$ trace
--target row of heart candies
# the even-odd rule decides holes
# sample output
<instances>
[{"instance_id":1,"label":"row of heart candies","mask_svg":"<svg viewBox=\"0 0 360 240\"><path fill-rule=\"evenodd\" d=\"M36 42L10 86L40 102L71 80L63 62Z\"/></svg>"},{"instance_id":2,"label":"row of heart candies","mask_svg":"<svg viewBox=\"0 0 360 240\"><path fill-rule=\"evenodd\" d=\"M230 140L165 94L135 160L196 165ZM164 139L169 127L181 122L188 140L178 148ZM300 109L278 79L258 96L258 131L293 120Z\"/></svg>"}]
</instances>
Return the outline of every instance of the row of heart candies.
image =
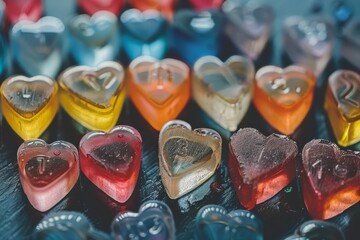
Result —
<instances>
[{"instance_id":1,"label":"row of heart candies","mask_svg":"<svg viewBox=\"0 0 360 240\"><path fill-rule=\"evenodd\" d=\"M24 73L31 76L41 74L54 77L64 65L69 51L77 64L95 66L104 61L117 60L122 47L130 60L142 55L148 55L161 59L166 55L168 49L172 49L175 54L191 67L196 60L205 55L219 55L222 47L228 45L221 43L222 29L238 51L254 60L259 58L271 34L272 26L275 16L271 7L263 5L256 5L229 0L222 4L222 12L213 9L208 11L197 12L189 9L180 9L174 13L173 21L168 20L157 10L141 12L144 8L126 10L120 17L121 27L119 27L117 16L113 12L103 11L90 12L91 16L85 14L72 17L65 25L57 18L48 16L40 19L41 11L35 19L21 20L14 25L10 32L10 38L11 56ZM335 26L332 20L325 17L316 15L307 18L296 16L289 17L283 23L283 40L284 50L294 63L304 65L312 69L317 76L323 71L332 55L335 38ZM358 31L359 21L355 20L347 25L343 32L342 41L342 56L352 64L359 67L358 60L359 50ZM31 11L31 0L21 7L15 7L20 1L8 1L8 9L15 9L22 18L35 15L23 13L20 11ZM0 43L3 47L3 70L9 67L6 59L6 44L3 38ZM67 9L62 6L53 7L57 13ZM92 0L85 3L91 4Z\"/></svg>"},{"instance_id":2,"label":"row of heart candies","mask_svg":"<svg viewBox=\"0 0 360 240\"><path fill-rule=\"evenodd\" d=\"M75 212L62 211L45 216L37 225L32 235L32 239L48 239L56 236L59 239L95 239L99 240L118 239L147 239L168 240L175 240L175 234L176 232L174 220L171 210L165 203L153 200L149 200L141 205L138 212L123 212L118 214L114 219L111 225L111 236L95 228L84 214ZM263 227L261 219L252 213L246 210L234 210L228 213L223 207L216 205L206 205L199 210L196 217L193 232L194 239L205 240L214 240L219 239L219 237L230 240L242 239L247 240L264 240L262 232ZM344 234L336 224L323 221L311 220L301 224L296 230L295 233L283 239L284 240L316 239L345 240Z\"/></svg>"}]
</instances>

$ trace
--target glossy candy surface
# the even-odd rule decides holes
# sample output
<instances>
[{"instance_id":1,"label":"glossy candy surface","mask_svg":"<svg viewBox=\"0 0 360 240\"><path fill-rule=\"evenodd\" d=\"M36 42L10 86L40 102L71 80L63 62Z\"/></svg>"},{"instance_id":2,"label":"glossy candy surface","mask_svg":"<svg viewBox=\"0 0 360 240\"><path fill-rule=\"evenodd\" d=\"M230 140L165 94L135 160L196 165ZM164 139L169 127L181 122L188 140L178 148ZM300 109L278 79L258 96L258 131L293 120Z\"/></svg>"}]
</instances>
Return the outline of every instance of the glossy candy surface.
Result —
<instances>
[{"instance_id":1,"label":"glossy candy surface","mask_svg":"<svg viewBox=\"0 0 360 240\"><path fill-rule=\"evenodd\" d=\"M41 17L42 13L42 0L4 0L4 1L6 5L6 17L10 24L11 25L12 25L21 20L25 20L36 21Z\"/></svg>"},{"instance_id":2,"label":"glossy candy surface","mask_svg":"<svg viewBox=\"0 0 360 240\"><path fill-rule=\"evenodd\" d=\"M129 66L128 85L129 97L141 114L154 129L159 130L167 122L176 118L183 109L190 98L190 88L189 69L183 62L173 59L169 59L157 60L149 56L137 57Z\"/></svg>"},{"instance_id":3,"label":"glossy candy surface","mask_svg":"<svg viewBox=\"0 0 360 240\"><path fill-rule=\"evenodd\" d=\"M92 15L99 11L108 11L116 15L119 14L120 10L121 10L125 3L125 1L123 0L78 0L80 6L87 14Z\"/></svg>"},{"instance_id":4,"label":"glossy candy surface","mask_svg":"<svg viewBox=\"0 0 360 240\"><path fill-rule=\"evenodd\" d=\"M253 92L254 67L252 62L248 59L240 56L233 56L224 62L217 58L211 56L207 56L199 59L194 66L192 84L192 91L193 97L200 107L213 119L222 127L231 131L235 131L239 123L243 118L247 111L250 104Z\"/></svg>"},{"instance_id":5,"label":"glossy candy surface","mask_svg":"<svg viewBox=\"0 0 360 240\"><path fill-rule=\"evenodd\" d=\"M312 103L315 84L315 77L313 73L305 68L293 65L284 69L274 66L265 66L258 70L255 76L256 81L253 102L258 111L267 122L274 128L280 132L287 135L292 134L303 121L310 109Z\"/></svg>"},{"instance_id":6,"label":"glossy candy surface","mask_svg":"<svg viewBox=\"0 0 360 240\"><path fill-rule=\"evenodd\" d=\"M49 210L68 194L75 184L79 176L79 165L78 152L75 146L70 143L63 141L58 141L48 144L41 139L25 141L19 148L17 153L17 157L22 187L29 201L34 208L42 212Z\"/></svg>"},{"instance_id":7,"label":"glossy candy surface","mask_svg":"<svg viewBox=\"0 0 360 240\"><path fill-rule=\"evenodd\" d=\"M54 80L45 76L35 76L31 78L28 78L24 76L13 76L4 81L1 86L1 103L3 116L14 131L18 135L24 140L35 139L39 137L49 126L57 113L59 107L58 92L58 85Z\"/></svg>"},{"instance_id":8,"label":"glossy candy surface","mask_svg":"<svg viewBox=\"0 0 360 240\"><path fill-rule=\"evenodd\" d=\"M250 209L254 208L256 204L259 204L271 198L291 182L295 175L298 150L296 143L289 138L283 135L273 134L267 137L263 135L255 129L251 128L245 128L240 130L231 137L229 147L230 149L228 167L234 188L237 194L239 201L246 209Z\"/></svg>"},{"instance_id":9,"label":"glossy candy surface","mask_svg":"<svg viewBox=\"0 0 360 240\"><path fill-rule=\"evenodd\" d=\"M327 112L333 131L339 145L344 146L348 146L356 143L360 141L360 76L355 72L347 70L337 70L329 78L327 87L324 107Z\"/></svg>"},{"instance_id":10,"label":"glossy candy surface","mask_svg":"<svg viewBox=\"0 0 360 240\"><path fill-rule=\"evenodd\" d=\"M221 159L221 152L222 140L219 134L215 130L204 128L200 128L192 130L189 124L180 120L173 120L164 125L160 132L159 141L159 165L161 178L167 193L172 200L180 197L195 189L213 175L216 170L219 166Z\"/></svg>"},{"instance_id":11,"label":"glossy candy surface","mask_svg":"<svg viewBox=\"0 0 360 240\"><path fill-rule=\"evenodd\" d=\"M144 203L140 206L138 213L128 212L121 213L116 216L112 224L112 238L121 240L119 239L160 240L175 240L175 226L173 217L172 213L170 209L165 203L155 200L151 200Z\"/></svg>"},{"instance_id":12,"label":"glossy candy surface","mask_svg":"<svg viewBox=\"0 0 360 240\"><path fill-rule=\"evenodd\" d=\"M115 126L122 108L126 94L124 84L124 70L122 66L115 62L104 62L95 68L84 66L77 66L69 68L62 73L59 77L60 93L60 102L65 111L76 121L87 129L107 131Z\"/></svg>"},{"instance_id":13,"label":"glossy candy surface","mask_svg":"<svg viewBox=\"0 0 360 240\"><path fill-rule=\"evenodd\" d=\"M117 201L122 203L127 201L131 195L135 187L139 174L141 162L141 153L142 139L140 133L135 129L131 127L123 125L120 125L115 127L106 133L102 132L91 132L85 135L80 142L79 150L80 152L80 162L81 170L87 178L108 195Z\"/></svg>"}]
</instances>

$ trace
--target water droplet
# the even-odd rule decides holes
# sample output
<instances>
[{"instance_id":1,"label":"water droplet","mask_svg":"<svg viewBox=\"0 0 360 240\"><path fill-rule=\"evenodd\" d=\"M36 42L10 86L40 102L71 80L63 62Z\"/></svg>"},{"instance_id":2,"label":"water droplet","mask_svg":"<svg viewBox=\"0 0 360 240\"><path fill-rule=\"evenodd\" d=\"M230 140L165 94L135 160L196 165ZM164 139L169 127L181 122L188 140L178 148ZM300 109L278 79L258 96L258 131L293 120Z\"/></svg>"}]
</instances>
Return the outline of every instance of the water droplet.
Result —
<instances>
[{"instance_id":1,"label":"water droplet","mask_svg":"<svg viewBox=\"0 0 360 240\"><path fill-rule=\"evenodd\" d=\"M52 153L56 156L58 156L62 153L61 152L60 150L56 150Z\"/></svg>"},{"instance_id":2,"label":"water droplet","mask_svg":"<svg viewBox=\"0 0 360 240\"><path fill-rule=\"evenodd\" d=\"M218 193L222 190L221 186L222 185L217 182L213 182L213 184L212 182L210 186L211 188L211 189L217 193Z\"/></svg>"}]
</instances>

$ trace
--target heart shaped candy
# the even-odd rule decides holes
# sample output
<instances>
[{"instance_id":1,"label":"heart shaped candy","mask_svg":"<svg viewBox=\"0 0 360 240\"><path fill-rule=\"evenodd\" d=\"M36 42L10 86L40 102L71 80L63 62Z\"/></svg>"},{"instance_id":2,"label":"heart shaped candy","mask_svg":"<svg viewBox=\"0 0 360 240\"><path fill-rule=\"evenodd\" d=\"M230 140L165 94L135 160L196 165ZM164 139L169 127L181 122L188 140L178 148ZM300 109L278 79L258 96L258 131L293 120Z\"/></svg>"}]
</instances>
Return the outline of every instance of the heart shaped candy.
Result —
<instances>
[{"instance_id":1,"label":"heart shaped candy","mask_svg":"<svg viewBox=\"0 0 360 240\"><path fill-rule=\"evenodd\" d=\"M190 3L193 7L195 9L198 11L206 10L211 9L216 9L220 8L223 3L223 0L189 0Z\"/></svg>"},{"instance_id":2,"label":"heart shaped candy","mask_svg":"<svg viewBox=\"0 0 360 240\"><path fill-rule=\"evenodd\" d=\"M360 69L360 21L359 19L355 19L346 24L346 25L343 30L343 34L341 37L341 54L344 59L345 59L353 65L358 69Z\"/></svg>"},{"instance_id":3,"label":"heart shaped candy","mask_svg":"<svg viewBox=\"0 0 360 240\"><path fill-rule=\"evenodd\" d=\"M21 20L27 20L36 21L41 17L42 13L42 0L4 0L4 1L6 5L6 17L7 19L10 23L12 25Z\"/></svg>"},{"instance_id":4,"label":"heart shaped candy","mask_svg":"<svg viewBox=\"0 0 360 240\"><path fill-rule=\"evenodd\" d=\"M295 142L283 135L273 134L267 137L263 135L255 129L251 128L245 128L240 130L232 136L229 145L230 150L228 167L232 181L240 203L247 209L252 209L257 204L264 202L272 197L291 182L295 175L298 150Z\"/></svg>"},{"instance_id":5,"label":"heart shaped candy","mask_svg":"<svg viewBox=\"0 0 360 240\"><path fill-rule=\"evenodd\" d=\"M44 8L44 14L47 16L52 16L56 17L60 19L65 23L69 22L75 15L76 14L77 2L76 0L64 0L60 1L48 0L43 0Z\"/></svg>"},{"instance_id":6,"label":"heart shaped candy","mask_svg":"<svg viewBox=\"0 0 360 240\"><path fill-rule=\"evenodd\" d=\"M167 193L172 200L180 197L193 190L203 183L214 174L220 163L221 159L221 150L222 140L219 134L215 131L211 129L201 128L191 130L191 126L186 122L179 120L173 120L164 125L159 136L159 165L161 177Z\"/></svg>"},{"instance_id":7,"label":"heart shaped candy","mask_svg":"<svg viewBox=\"0 0 360 240\"><path fill-rule=\"evenodd\" d=\"M59 212L51 213L43 218L36 227L32 235L32 239L46 239L50 238L61 239L86 239L109 240L110 238L108 235L95 229L85 215L81 213L68 211L61 211Z\"/></svg>"},{"instance_id":8,"label":"heart shaped candy","mask_svg":"<svg viewBox=\"0 0 360 240\"><path fill-rule=\"evenodd\" d=\"M128 88L130 98L141 114L155 130L160 130L163 125L170 120L176 118L183 109L190 98L190 88L189 69L183 62L173 59L164 59L160 61L148 56L143 56L137 58L131 62L129 66Z\"/></svg>"},{"instance_id":9,"label":"heart shaped candy","mask_svg":"<svg viewBox=\"0 0 360 240\"><path fill-rule=\"evenodd\" d=\"M32 76L41 74L46 76L55 77L59 71L65 58L67 55L67 48L65 27L61 21L54 17L48 16L42 18L35 23L27 20L23 20L15 24L12 29L10 35L11 49L14 59L26 74Z\"/></svg>"},{"instance_id":10,"label":"heart shaped candy","mask_svg":"<svg viewBox=\"0 0 360 240\"><path fill-rule=\"evenodd\" d=\"M91 66L96 66L105 61L111 61L116 59L119 53L120 45L120 38L118 22L116 16L110 12L104 11L100 11L91 16L91 17L85 14L76 16L69 24L69 28L71 44L71 53L77 63L79 64Z\"/></svg>"},{"instance_id":11,"label":"heart shaped candy","mask_svg":"<svg viewBox=\"0 0 360 240\"><path fill-rule=\"evenodd\" d=\"M230 0L223 3L222 9L225 14L226 19L225 28L224 28L226 34L238 49L254 60L257 59L263 50L268 40L271 33L274 16L273 10L270 6L262 5L260 6L251 4L253 2L246 3L242 3Z\"/></svg>"},{"instance_id":12,"label":"heart shaped candy","mask_svg":"<svg viewBox=\"0 0 360 240\"><path fill-rule=\"evenodd\" d=\"M256 80L253 102L258 111L271 126L282 133L289 135L292 134L301 123L309 111L312 103L315 84L315 76L311 71L303 67L293 65L284 69L274 66L266 66L258 70L255 76Z\"/></svg>"},{"instance_id":13,"label":"heart shaped candy","mask_svg":"<svg viewBox=\"0 0 360 240\"><path fill-rule=\"evenodd\" d=\"M327 219L336 216L348 208L360 201L360 152L344 151L340 150L337 145L325 140L315 139L306 144L303 149L302 156L302 162L303 170L301 174L302 187L305 204L311 216L316 219Z\"/></svg>"},{"instance_id":14,"label":"heart shaped candy","mask_svg":"<svg viewBox=\"0 0 360 240\"><path fill-rule=\"evenodd\" d=\"M65 111L75 120L86 128L92 130L98 130L107 131L114 127L117 121L125 99L124 74L124 68L118 63L109 61L101 64L94 68L87 66L79 66L68 68L59 76L60 94L60 102Z\"/></svg>"},{"instance_id":15,"label":"heart shaped candy","mask_svg":"<svg viewBox=\"0 0 360 240\"><path fill-rule=\"evenodd\" d=\"M78 152L75 146L70 143L63 141L58 141L48 144L42 140L38 139L24 142L19 148L17 153L17 157L20 174L20 178L23 189L33 207L38 210L43 212L48 210L58 203L63 198L69 193L77 181L79 174Z\"/></svg>"},{"instance_id":16,"label":"heart shaped candy","mask_svg":"<svg viewBox=\"0 0 360 240\"><path fill-rule=\"evenodd\" d=\"M356 143L360 141L360 133L359 129L360 117L360 76L355 72L347 70L339 70L331 74L329 78L324 107L327 112L333 131L339 145L344 146L348 146Z\"/></svg>"},{"instance_id":17,"label":"heart shaped candy","mask_svg":"<svg viewBox=\"0 0 360 240\"><path fill-rule=\"evenodd\" d=\"M136 9L129 9L122 14L120 18L121 23L123 28L122 32L123 42L124 49L126 53L131 60L143 55L148 55L158 59L162 59L164 57L167 45L167 24L166 20L159 11L153 10L148 10L141 12Z\"/></svg>"},{"instance_id":18,"label":"heart shaped candy","mask_svg":"<svg viewBox=\"0 0 360 240\"><path fill-rule=\"evenodd\" d=\"M319 75L323 71L331 57L335 36L335 28L332 22L323 17L304 18L293 16L285 20L283 28L283 38L285 50L292 61L298 64L303 65L313 70L316 75Z\"/></svg>"},{"instance_id":19,"label":"heart shaped candy","mask_svg":"<svg viewBox=\"0 0 360 240\"><path fill-rule=\"evenodd\" d=\"M254 214L249 211L245 210L234 210L228 213L226 211L223 207L216 205L206 205L199 210L196 217L196 231L198 239L206 239L210 240L223 239L234 240L238 239L255 240L263 240L263 233L262 235L263 227L261 221Z\"/></svg>"},{"instance_id":20,"label":"heart shaped candy","mask_svg":"<svg viewBox=\"0 0 360 240\"><path fill-rule=\"evenodd\" d=\"M30 78L23 76L11 76L2 83L1 90L1 102L3 115L14 131L24 140L35 139L39 137L47 128L54 118L58 110L58 85L53 79L43 76L37 76Z\"/></svg>"},{"instance_id":21,"label":"heart shaped candy","mask_svg":"<svg viewBox=\"0 0 360 240\"><path fill-rule=\"evenodd\" d=\"M169 20L171 20L173 16L173 13L176 2L176 0L129 0L134 8L138 9L143 12L150 9L159 11Z\"/></svg>"},{"instance_id":22,"label":"heart shaped candy","mask_svg":"<svg viewBox=\"0 0 360 240\"><path fill-rule=\"evenodd\" d=\"M283 240L295 240L312 239L341 240L345 240L345 236L337 225L329 222L315 220L312 220L305 222L298 227L294 235L288 237Z\"/></svg>"},{"instance_id":23,"label":"heart shaped candy","mask_svg":"<svg viewBox=\"0 0 360 240\"><path fill-rule=\"evenodd\" d=\"M158 201L153 200L145 202L141 205L138 213L128 212L121 213L116 216L113 222L111 227L112 231L112 237L115 239L139 239L143 240L147 239L168 240L175 240L175 226L172 213L169 207L165 203Z\"/></svg>"},{"instance_id":24,"label":"heart shaped candy","mask_svg":"<svg viewBox=\"0 0 360 240\"><path fill-rule=\"evenodd\" d=\"M232 56L224 63L216 57L207 56L199 59L194 66L192 82L192 91L193 97L200 107L222 127L231 131L235 131L239 123L243 118L248 109L251 101L253 90L254 67L252 62L248 59L240 56Z\"/></svg>"},{"instance_id":25,"label":"heart shaped candy","mask_svg":"<svg viewBox=\"0 0 360 240\"><path fill-rule=\"evenodd\" d=\"M141 153L142 139L140 133L132 127L119 125L115 127L107 133L101 132L91 132L87 134L81 139L79 148L80 154L80 163L82 171L87 178L108 195L117 201L123 203L127 201L131 195L135 187L139 174L141 162Z\"/></svg>"},{"instance_id":26,"label":"heart shaped candy","mask_svg":"<svg viewBox=\"0 0 360 240\"><path fill-rule=\"evenodd\" d=\"M120 11L123 7L126 1L122 0L79 0L79 4L82 9L90 15L96 14L99 11L108 11L116 15L119 14Z\"/></svg>"}]
</instances>

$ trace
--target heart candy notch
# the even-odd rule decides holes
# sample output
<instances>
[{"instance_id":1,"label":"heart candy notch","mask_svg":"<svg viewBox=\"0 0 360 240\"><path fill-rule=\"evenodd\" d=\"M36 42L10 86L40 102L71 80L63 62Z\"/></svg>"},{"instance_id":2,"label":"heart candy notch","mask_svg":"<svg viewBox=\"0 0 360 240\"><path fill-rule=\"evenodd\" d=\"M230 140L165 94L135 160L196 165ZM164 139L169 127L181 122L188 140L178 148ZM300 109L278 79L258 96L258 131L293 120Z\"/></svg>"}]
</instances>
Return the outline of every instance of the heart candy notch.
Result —
<instances>
[{"instance_id":1,"label":"heart candy notch","mask_svg":"<svg viewBox=\"0 0 360 240\"><path fill-rule=\"evenodd\" d=\"M207 205L202 207L197 214L195 222L196 227L197 239L202 239L213 240L220 239L235 240L239 239L254 240L263 240L263 228L262 223L259 218L249 211L245 210L234 210L228 213L226 211L223 207L216 205Z\"/></svg>"},{"instance_id":2,"label":"heart candy notch","mask_svg":"<svg viewBox=\"0 0 360 240\"><path fill-rule=\"evenodd\" d=\"M120 20L122 25L122 30L123 48L127 55L130 60L133 60L137 57L145 55L151 56L155 58L160 59L164 58L167 48L167 32L168 26L167 22L165 18L159 11L153 10L148 10L141 12L136 9L130 9L121 14Z\"/></svg>"},{"instance_id":3,"label":"heart candy notch","mask_svg":"<svg viewBox=\"0 0 360 240\"><path fill-rule=\"evenodd\" d=\"M335 25L330 21L323 17L302 18L302 17L293 16L286 19L285 20L283 28L283 37L284 47L287 54L294 63L305 66L314 71L315 75L320 75L325 68L331 57L335 38Z\"/></svg>"},{"instance_id":4,"label":"heart candy notch","mask_svg":"<svg viewBox=\"0 0 360 240\"><path fill-rule=\"evenodd\" d=\"M240 130L232 136L229 145L230 150L229 155L228 167L235 191L241 205L248 209L252 209L257 205L271 198L291 182L295 175L298 150L296 143L289 138L283 135L273 134L267 137L263 135L255 129L251 128L245 128Z\"/></svg>"},{"instance_id":5,"label":"heart candy notch","mask_svg":"<svg viewBox=\"0 0 360 240\"><path fill-rule=\"evenodd\" d=\"M239 56L232 56L225 62L223 62L217 58L212 56L207 56L199 59L194 66L192 82L192 91L193 97L199 106L213 119L222 127L231 131L235 131L238 125L246 113L250 104L253 92L254 65L249 59Z\"/></svg>"},{"instance_id":6,"label":"heart candy notch","mask_svg":"<svg viewBox=\"0 0 360 240\"><path fill-rule=\"evenodd\" d=\"M226 20L224 29L225 33L235 45L237 49L244 53L253 60L256 60L263 50L271 34L273 19L274 21L274 14L273 9L269 6L264 5L262 6L252 4L252 2L248 3L240 3L240 1L227 0L222 6L222 9L225 15Z\"/></svg>"},{"instance_id":7,"label":"heart candy notch","mask_svg":"<svg viewBox=\"0 0 360 240\"><path fill-rule=\"evenodd\" d=\"M334 217L353 205L360 201L360 153L358 152L340 150L338 146L326 140L319 139L315 139L306 144L303 149L302 156L302 164L303 170L301 173L301 178L304 201L310 215L316 219L328 219Z\"/></svg>"},{"instance_id":8,"label":"heart candy notch","mask_svg":"<svg viewBox=\"0 0 360 240\"><path fill-rule=\"evenodd\" d=\"M328 81L324 107L327 112L330 123L334 134L337 140L338 144L345 147L356 143L360 141L360 76L355 72L347 70L339 70L331 74Z\"/></svg>"},{"instance_id":9,"label":"heart candy notch","mask_svg":"<svg viewBox=\"0 0 360 240\"><path fill-rule=\"evenodd\" d=\"M90 15L93 15L100 11L108 11L116 15L118 15L120 11L123 7L126 1L122 0L79 0L79 4L82 9Z\"/></svg>"},{"instance_id":10,"label":"heart candy notch","mask_svg":"<svg viewBox=\"0 0 360 240\"><path fill-rule=\"evenodd\" d=\"M139 239L143 240L147 239L168 240L175 240L175 226L173 216L171 210L165 203L155 200L145 202L141 205L138 213L128 212L121 213L117 215L113 221L111 228L112 230L112 237L115 239Z\"/></svg>"},{"instance_id":11,"label":"heart candy notch","mask_svg":"<svg viewBox=\"0 0 360 240\"><path fill-rule=\"evenodd\" d=\"M60 93L60 102L65 111L76 121L86 128L92 130L108 131L115 126L121 111L125 98L124 75L125 75L123 67L119 63L109 61L101 64L95 68L87 66L77 66L66 69L59 77Z\"/></svg>"},{"instance_id":12,"label":"heart candy notch","mask_svg":"<svg viewBox=\"0 0 360 240\"><path fill-rule=\"evenodd\" d=\"M25 140L34 139L38 138L46 130L53 120L57 113L59 107L58 94L58 86L55 80L52 79L45 76L36 76L29 78L20 75L10 77L3 82L1 86L1 103L3 115L15 133Z\"/></svg>"},{"instance_id":13,"label":"heart candy notch","mask_svg":"<svg viewBox=\"0 0 360 240\"><path fill-rule=\"evenodd\" d=\"M6 5L6 17L10 24L11 25L12 25L21 20L25 20L36 21L41 17L42 13L42 0L4 0L4 1Z\"/></svg>"},{"instance_id":14,"label":"heart candy notch","mask_svg":"<svg viewBox=\"0 0 360 240\"><path fill-rule=\"evenodd\" d=\"M176 118L184 108L190 97L190 88L189 69L183 62L173 59L169 59L157 60L148 56L143 56L137 58L131 62L128 69L129 73L128 80L128 89L130 98L138 110L141 114L153 128L159 131L165 123Z\"/></svg>"},{"instance_id":15,"label":"heart candy notch","mask_svg":"<svg viewBox=\"0 0 360 240\"><path fill-rule=\"evenodd\" d=\"M104 11L100 11L91 16L84 14L74 17L69 24L70 39L71 45L71 52L73 57L78 64L90 66L96 66L106 61L111 61L116 60L120 50L120 38L118 22L116 16L110 12Z\"/></svg>"},{"instance_id":16,"label":"heart candy notch","mask_svg":"<svg viewBox=\"0 0 360 240\"><path fill-rule=\"evenodd\" d=\"M75 15L76 14L77 2L76 0L64 0L60 1L48 0L43 0L44 10L44 14L47 16L53 16L58 18L64 22L65 23L69 22Z\"/></svg>"},{"instance_id":17,"label":"heart candy notch","mask_svg":"<svg viewBox=\"0 0 360 240\"><path fill-rule=\"evenodd\" d=\"M110 131L106 133L97 131L88 133L81 139L79 148L80 154L80 163L81 169L85 176L100 189L115 200L122 203L126 202L130 197L134 190L139 174L141 162L141 155L142 139L140 133L135 129L129 126L120 125L115 127Z\"/></svg>"},{"instance_id":18,"label":"heart candy notch","mask_svg":"<svg viewBox=\"0 0 360 240\"><path fill-rule=\"evenodd\" d=\"M66 37L65 27L61 21L57 18L49 16L45 16L36 22L32 22L27 20L23 20L15 24L12 29L10 34L11 50L15 61L26 74L31 76L38 75L45 75L54 78L59 72L68 52L67 35Z\"/></svg>"},{"instance_id":19,"label":"heart candy notch","mask_svg":"<svg viewBox=\"0 0 360 240\"><path fill-rule=\"evenodd\" d=\"M69 193L76 183L79 176L79 163L78 152L75 146L70 143L63 141L58 141L48 144L42 140L38 139L24 142L19 148L17 153L17 157L22 187L32 206L39 211L44 212L48 210L54 206Z\"/></svg>"},{"instance_id":20,"label":"heart candy notch","mask_svg":"<svg viewBox=\"0 0 360 240\"><path fill-rule=\"evenodd\" d=\"M198 187L213 175L220 164L221 158L221 152L222 140L219 134L215 130L204 128L200 128L192 130L190 125L186 122L179 120L173 120L164 125L160 132L159 139L159 165L162 182L168 195L171 199L176 199L184 195Z\"/></svg>"},{"instance_id":21,"label":"heart candy notch","mask_svg":"<svg viewBox=\"0 0 360 240\"><path fill-rule=\"evenodd\" d=\"M313 99L315 84L315 77L312 71L300 66L293 65L284 69L274 66L265 66L258 70L255 76L256 81L253 102L258 111L267 122L275 129L284 134L289 135L293 133L303 121L310 109Z\"/></svg>"}]
</instances>

